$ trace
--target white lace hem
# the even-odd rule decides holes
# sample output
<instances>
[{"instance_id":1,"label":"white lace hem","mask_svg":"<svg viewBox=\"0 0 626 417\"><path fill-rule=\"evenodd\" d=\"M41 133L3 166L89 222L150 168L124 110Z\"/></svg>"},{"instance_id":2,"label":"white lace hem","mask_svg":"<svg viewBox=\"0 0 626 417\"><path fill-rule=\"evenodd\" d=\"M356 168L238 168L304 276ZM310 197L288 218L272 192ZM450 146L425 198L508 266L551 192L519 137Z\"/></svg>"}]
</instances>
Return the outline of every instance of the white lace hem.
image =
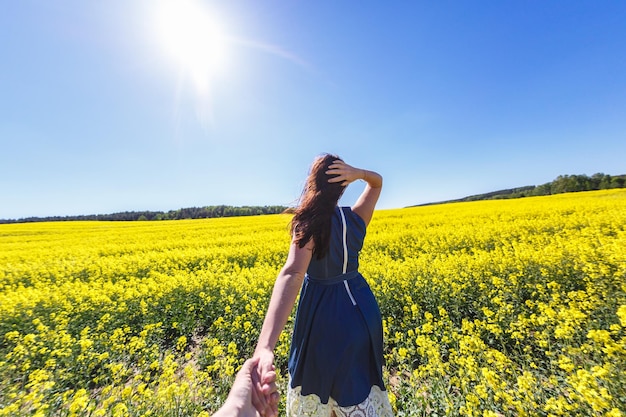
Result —
<instances>
[{"instance_id":1,"label":"white lace hem","mask_svg":"<svg viewBox=\"0 0 626 417\"><path fill-rule=\"evenodd\" d=\"M386 391L382 390L377 386L373 386L367 398L361 403L356 405L343 407L339 406L335 400L330 397L327 404L322 403L320 398L314 394L303 396L301 394L301 387L292 388L288 388L286 403L286 411L288 417L302 416L311 417L329 417L334 410L337 417L393 417L393 412Z\"/></svg>"}]
</instances>

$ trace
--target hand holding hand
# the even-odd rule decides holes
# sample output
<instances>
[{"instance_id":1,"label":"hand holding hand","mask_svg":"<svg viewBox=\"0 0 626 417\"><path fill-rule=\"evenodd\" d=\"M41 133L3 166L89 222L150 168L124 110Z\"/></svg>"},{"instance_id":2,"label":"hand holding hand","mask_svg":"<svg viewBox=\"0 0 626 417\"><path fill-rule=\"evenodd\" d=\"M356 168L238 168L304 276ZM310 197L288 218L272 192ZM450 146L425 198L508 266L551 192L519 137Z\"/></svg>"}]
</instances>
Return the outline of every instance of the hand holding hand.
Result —
<instances>
[{"instance_id":1,"label":"hand holding hand","mask_svg":"<svg viewBox=\"0 0 626 417\"><path fill-rule=\"evenodd\" d=\"M255 353L254 358L258 363L255 374L253 375L254 389L252 395L252 403L262 417L271 417L278 416L278 407L279 395L276 386L276 375L275 368L273 364L274 356L272 350L262 349L258 349Z\"/></svg>"},{"instance_id":2,"label":"hand holding hand","mask_svg":"<svg viewBox=\"0 0 626 417\"><path fill-rule=\"evenodd\" d=\"M237 411L237 415L249 417L255 416L255 409L252 407L251 396L253 389L253 376L256 366L256 362L253 360L247 360L238 373L236 377L226 402L225 406L231 405L232 409Z\"/></svg>"},{"instance_id":3,"label":"hand holding hand","mask_svg":"<svg viewBox=\"0 0 626 417\"><path fill-rule=\"evenodd\" d=\"M247 360L237 374L225 404L212 417L255 417L259 416L258 411L253 403L253 399L256 388L256 382L258 382L258 369L259 357ZM269 409L273 414L265 412L259 415L269 417L276 416L279 396L277 391L276 382L276 374L273 370L264 375L264 392L268 392L269 404Z\"/></svg>"}]
</instances>

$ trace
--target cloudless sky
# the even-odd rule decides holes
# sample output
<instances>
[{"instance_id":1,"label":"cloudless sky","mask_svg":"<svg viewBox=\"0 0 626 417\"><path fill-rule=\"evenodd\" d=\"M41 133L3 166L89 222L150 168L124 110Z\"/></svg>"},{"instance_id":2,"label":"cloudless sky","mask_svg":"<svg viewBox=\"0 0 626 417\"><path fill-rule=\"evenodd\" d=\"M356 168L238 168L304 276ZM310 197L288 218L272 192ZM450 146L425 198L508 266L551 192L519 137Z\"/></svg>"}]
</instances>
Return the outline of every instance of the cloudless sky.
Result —
<instances>
[{"instance_id":1,"label":"cloudless sky","mask_svg":"<svg viewBox=\"0 0 626 417\"><path fill-rule=\"evenodd\" d=\"M350 164L379 171L386 181L379 208L395 208L520 186L544 184L563 174L626 174L626 1L341 1L250 0L165 2L157 0L22 0L3 2L0 14L0 218L114 213L121 211L164 210L211 205L292 205L298 197L312 159L321 152L337 153ZM356 182L344 199L349 205L364 185ZM178 14L177 7L195 10L190 15Z\"/></svg>"}]
</instances>

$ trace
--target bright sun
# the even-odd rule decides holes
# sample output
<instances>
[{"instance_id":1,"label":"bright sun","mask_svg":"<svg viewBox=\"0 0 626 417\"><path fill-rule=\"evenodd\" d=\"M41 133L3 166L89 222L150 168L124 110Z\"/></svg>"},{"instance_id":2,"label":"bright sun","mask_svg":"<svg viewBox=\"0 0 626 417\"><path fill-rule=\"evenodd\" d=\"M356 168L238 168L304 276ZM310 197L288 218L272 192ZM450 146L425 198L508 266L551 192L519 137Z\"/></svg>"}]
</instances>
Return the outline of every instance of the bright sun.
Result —
<instances>
[{"instance_id":1,"label":"bright sun","mask_svg":"<svg viewBox=\"0 0 626 417\"><path fill-rule=\"evenodd\" d=\"M159 4L157 11L157 30L160 42L165 50L191 78L199 94L207 93L212 79L225 69L227 39L216 19L199 0L162 0Z\"/></svg>"}]
</instances>

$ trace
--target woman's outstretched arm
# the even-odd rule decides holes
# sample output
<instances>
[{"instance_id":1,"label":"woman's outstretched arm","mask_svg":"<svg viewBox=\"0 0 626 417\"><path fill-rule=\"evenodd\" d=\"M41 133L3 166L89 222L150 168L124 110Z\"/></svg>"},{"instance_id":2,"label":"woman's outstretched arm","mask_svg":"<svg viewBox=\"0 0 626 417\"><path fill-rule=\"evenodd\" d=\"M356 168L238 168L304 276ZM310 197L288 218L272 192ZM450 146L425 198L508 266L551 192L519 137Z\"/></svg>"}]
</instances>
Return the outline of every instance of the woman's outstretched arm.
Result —
<instances>
[{"instance_id":1,"label":"woman's outstretched arm","mask_svg":"<svg viewBox=\"0 0 626 417\"><path fill-rule=\"evenodd\" d=\"M313 248L312 239L302 249L292 240L287 260L277 277L253 358L259 358L258 366L260 383L253 396L253 402L258 409L266 407L269 400L268 389L265 385L264 376L273 371L273 352L279 337L285 326L294 305L312 256Z\"/></svg>"},{"instance_id":2,"label":"woman's outstretched arm","mask_svg":"<svg viewBox=\"0 0 626 417\"><path fill-rule=\"evenodd\" d=\"M357 202L352 206L352 210L364 220L366 225L371 221L375 207L381 192L383 183L382 176L376 172L360 168L353 167L340 160L336 160L330 165L327 174L336 176L330 179L329 182L341 182L344 187L359 179L364 180L367 184L365 188L357 200Z\"/></svg>"}]
</instances>

